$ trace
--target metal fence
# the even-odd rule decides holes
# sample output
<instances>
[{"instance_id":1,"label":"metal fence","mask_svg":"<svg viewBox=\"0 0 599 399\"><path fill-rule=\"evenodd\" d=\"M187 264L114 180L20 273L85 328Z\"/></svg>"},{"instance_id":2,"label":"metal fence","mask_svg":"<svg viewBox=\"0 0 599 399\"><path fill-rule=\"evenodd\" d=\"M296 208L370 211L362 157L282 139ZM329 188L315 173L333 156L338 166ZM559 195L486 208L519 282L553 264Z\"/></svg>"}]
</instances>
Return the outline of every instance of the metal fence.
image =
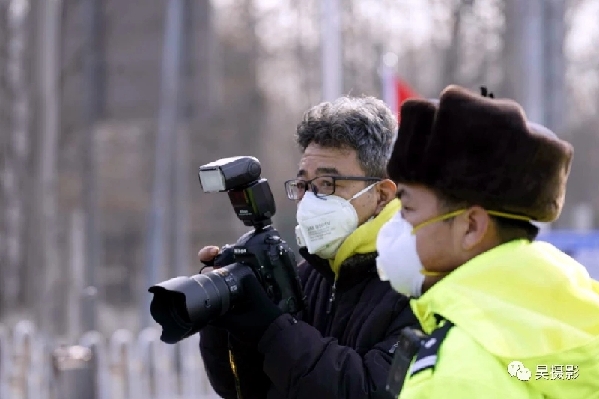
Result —
<instances>
[{"instance_id":1,"label":"metal fence","mask_svg":"<svg viewBox=\"0 0 599 399\"><path fill-rule=\"evenodd\" d=\"M166 345L159 340L159 331L148 327L136 336L126 330L118 330L110 337L105 337L94 331L84 334L75 345L62 345L52 341L36 330L34 324L28 321L20 321L12 330L0 325L0 399L214 399L218 398L209 385L199 353L197 336L185 340L176 345Z\"/></svg>"}]
</instances>

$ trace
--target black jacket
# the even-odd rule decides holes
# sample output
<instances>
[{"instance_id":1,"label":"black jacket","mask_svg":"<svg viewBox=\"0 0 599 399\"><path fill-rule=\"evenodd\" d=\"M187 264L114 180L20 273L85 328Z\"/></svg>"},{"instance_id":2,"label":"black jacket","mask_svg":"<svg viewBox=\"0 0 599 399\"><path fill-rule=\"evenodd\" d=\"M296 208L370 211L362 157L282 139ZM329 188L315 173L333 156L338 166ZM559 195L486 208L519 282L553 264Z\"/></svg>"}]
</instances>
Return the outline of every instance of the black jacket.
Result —
<instances>
[{"instance_id":1,"label":"black jacket","mask_svg":"<svg viewBox=\"0 0 599 399\"><path fill-rule=\"evenodd\" d=\"M201 331L200 348L208 378L215 391L225 399L239 397L243 399L264 398L286 398L309 399L332 398L386 398L385 385L399 334L403 327L418 325L406 297L393 291L388 282L381 282L376 272L375 253L352 256L342 264L338 280L334 285L334 275L326 261L300 250L306 260L299 265L300 280L307 298L307 308L295 317L286 314L277 318L267 330L256 348L245 347L222 330L209 326Z\"/></svg>"}]
</instances>

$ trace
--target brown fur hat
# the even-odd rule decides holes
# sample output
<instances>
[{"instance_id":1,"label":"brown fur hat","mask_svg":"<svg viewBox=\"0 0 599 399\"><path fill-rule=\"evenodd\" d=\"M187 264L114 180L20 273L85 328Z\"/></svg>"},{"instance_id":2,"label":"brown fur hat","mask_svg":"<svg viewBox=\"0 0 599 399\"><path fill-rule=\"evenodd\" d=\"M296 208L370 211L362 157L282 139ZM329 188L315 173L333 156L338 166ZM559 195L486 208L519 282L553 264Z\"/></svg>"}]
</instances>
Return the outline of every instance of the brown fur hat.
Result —
<instances>
[{"instance_id":1,"label":"brown fur hat","mask_svg":"<svg viewBox=\"0 0 599 399\"><path fill-rule=\"evenodd\" d=\"M427 100L407 100L401 107L401 123L388 168L389 177L397 182L424 184L450 197L491 210L529 217L533 220L547 222L557 219L563 206L567 181L573 156L572 146L541 125L528 122L521 106L512 100L483 97L458 86L453 85L446 88L441 94L438 106Z\"/></svg>"},{"instance_id":2,"label":"brown fur hat","mask_svg":"<svg viewBox=\"0 0 599 399\"><path fill-rule=\"evenodd\" d=\"M432 132L433 123L437 110L437 106L429 101L417 99L405 101L402 105L400 111L400 119L401 121L398 134L387 168L390 178L397 182L412 183L429 183L424 174L423 156Z\"/></svg>"}]
</instances>

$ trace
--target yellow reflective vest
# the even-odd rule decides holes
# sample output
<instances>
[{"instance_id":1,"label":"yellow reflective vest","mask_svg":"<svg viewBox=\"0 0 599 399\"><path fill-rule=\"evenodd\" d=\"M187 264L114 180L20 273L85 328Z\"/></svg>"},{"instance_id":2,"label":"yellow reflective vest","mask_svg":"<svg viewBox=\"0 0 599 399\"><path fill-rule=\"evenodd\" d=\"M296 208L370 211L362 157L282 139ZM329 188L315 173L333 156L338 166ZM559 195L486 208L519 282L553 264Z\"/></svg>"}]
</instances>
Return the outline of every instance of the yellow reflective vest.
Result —
<instances>
[{"instance_id":1,"label":"yellow reflective vest","mask_svg":"<svg viewBox=\"0 0 599 399\"><path fill-rule=\"evenodd\" d=\"M518 240L497 247L478 256L455 270L419 298L412 300L411 306L427 334L439 329L444 323L441 318L451 321L454 325L442 340L432 361L412 363L398 399L467 399L474 398L497 399L599 399L599 283L591 278L586 269L572 258L545 242Z\"/></svg>"}]
</instances>

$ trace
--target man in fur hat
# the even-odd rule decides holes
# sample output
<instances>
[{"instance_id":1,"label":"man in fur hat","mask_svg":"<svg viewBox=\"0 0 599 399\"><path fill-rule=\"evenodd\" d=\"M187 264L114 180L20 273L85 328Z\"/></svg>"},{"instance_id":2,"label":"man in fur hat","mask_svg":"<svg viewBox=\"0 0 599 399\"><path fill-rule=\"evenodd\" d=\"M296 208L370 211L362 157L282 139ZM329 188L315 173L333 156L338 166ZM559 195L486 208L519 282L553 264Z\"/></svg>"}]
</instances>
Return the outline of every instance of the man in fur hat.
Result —
<instances>
[{"instance_id":1,"label":"man in fur hat","mask_svg":"<svg viewBox=\"0 0 599 399\"><path fill-rule=\"evenodd\" d=\"M544 127L528 121L521 107L514 101L477 95L457 86L450 86L443 91L438 102L417 99L405 101L401 110L401 124L388 169L390 178L397 183L402 209L380 231L377 242L377 265L381 278L398 287L422 274L427 275L424 294L410 303L429 338L417 346L405 377L399 399L540 398L599 398L599 283L591 279L586 269L570 257L548 243L534 241L539 230L530 221L549 222L557 219L562 209L573 152L572 146Z\"/></svg>"}]
</instances>

